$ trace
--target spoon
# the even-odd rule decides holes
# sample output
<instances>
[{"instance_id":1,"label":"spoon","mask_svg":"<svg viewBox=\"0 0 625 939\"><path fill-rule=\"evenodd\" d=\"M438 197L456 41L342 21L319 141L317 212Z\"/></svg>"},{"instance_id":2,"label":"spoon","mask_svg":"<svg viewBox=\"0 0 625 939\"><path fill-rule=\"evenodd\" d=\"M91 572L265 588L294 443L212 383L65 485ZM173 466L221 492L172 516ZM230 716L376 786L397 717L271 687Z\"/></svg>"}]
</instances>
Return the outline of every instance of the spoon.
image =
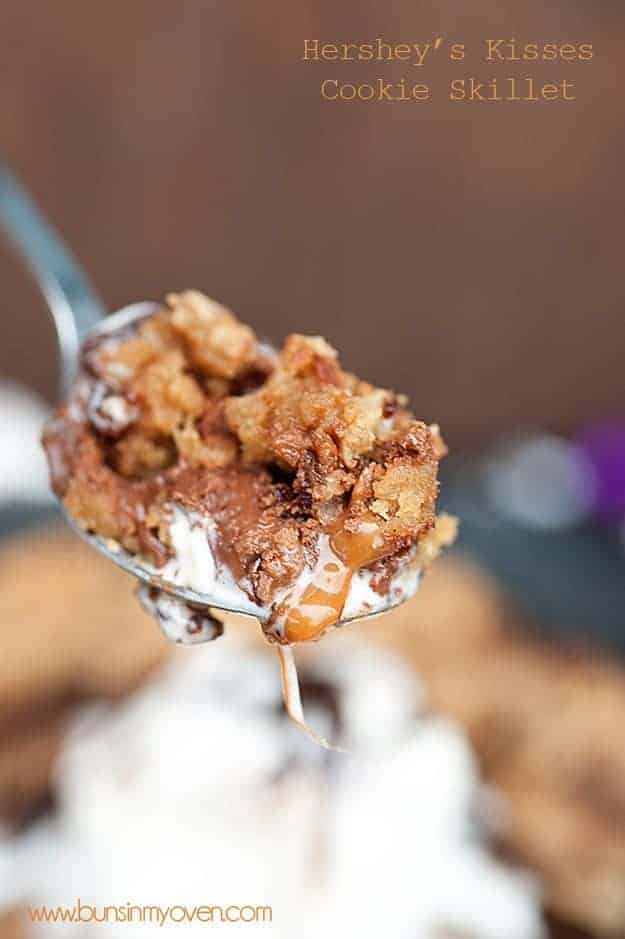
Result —
<instances>
[{"instance_id":1,"label":"spoon","mask_svg":"<svg viewBox=\"0 0 625 939\"><path fill-rule=\"evenodd\" d=\"M80 347L88 338L121 329L160 309L160 305L150 301L132 303L109 315L86 275L59 235L45 219L23 187L8 167L0 160L0 224L30 269L45 299L55 327L60 356L60 390L63 397L67 395L77 374ZM268 618L268 611L250 601L235 603L228 591L222 594L217 583L212 593L201 593L164 577L157 569L131 555L120 546L82 529L62 506L67 521L78 534L105 557L140 581L187 602L210 610L251 615L263 622ZM388 598L380 598L380 605L372 611L341 619L336 626L379 615L399 604Z\"/></svg>"}]
</instances>

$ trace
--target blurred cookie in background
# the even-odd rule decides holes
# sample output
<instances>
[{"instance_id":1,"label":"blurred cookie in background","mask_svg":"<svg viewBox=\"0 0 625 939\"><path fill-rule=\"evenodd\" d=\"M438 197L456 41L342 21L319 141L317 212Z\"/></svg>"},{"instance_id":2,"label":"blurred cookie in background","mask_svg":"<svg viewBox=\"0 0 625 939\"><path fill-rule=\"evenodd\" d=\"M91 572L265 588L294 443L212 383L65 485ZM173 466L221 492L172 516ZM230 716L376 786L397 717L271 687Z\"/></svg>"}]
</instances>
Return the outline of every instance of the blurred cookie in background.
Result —
<instances>
[{"instance_id":1,"label":"blurred cookie in background","mask_svg":"<svg viewBox=\"0 0 625 939\"><path fill-rule=\"evenodd\" d=\"M133 690L169 655L170 647L150 618L141 611L133 595L133 580L86 546L73 534L59 526L8 539L0 547L0 620L3 626L3 653L0 659L0 817L17 823L45 795L50 771L68 720L84 701L96 698L117 699Z\"/></svg>"},{"instance_id":2,"label":"blurred cookie in background","mask_svg":"<svg viewBox=\"0 0 625 939\"><path fill-rule=\"evenodd\" d=\"M625 751L620 740L620 728L625 718L625 669L587 647L543 641L514 611L493 580L468 561L450 557L429 573L417 598L378 622L365 626L368 637L393 645L397 636L404 655L415 667L427 687L431 707L458 720L469 734L485 776L505 798L499 804L501 825L499 839L503 853L528 866L542 877L549 910L596 935L625 936Z\"/></svg>"},{"instance_id":3,"label":"blurred cookie in background","mask_svg":"<svg viewBox=\"0 0 625 939\"><path fill-rule=\"evenodd\" d=\"M6 913L0 915L0 935L1 939L24 939L24 931L26 927L23 910L16 910Z\"/></svg>"}]
</instances>

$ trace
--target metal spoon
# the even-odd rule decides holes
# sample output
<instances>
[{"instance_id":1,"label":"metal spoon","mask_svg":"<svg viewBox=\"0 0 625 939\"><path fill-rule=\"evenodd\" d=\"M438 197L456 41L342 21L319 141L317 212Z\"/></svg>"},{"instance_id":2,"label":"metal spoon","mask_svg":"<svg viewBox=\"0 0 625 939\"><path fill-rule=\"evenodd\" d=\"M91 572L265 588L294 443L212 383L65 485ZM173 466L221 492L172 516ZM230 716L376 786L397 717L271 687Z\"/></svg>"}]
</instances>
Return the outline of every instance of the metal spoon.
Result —
<instances>
[{"instance_id":1,"label":"metal spoon","mask_svg":"<svg viewBox=\"0 0 625 939\"><path fill-rule=\"evenodd\" d=\"M55 327L60 354L60 388L62 396L67 395L76 376L81 346L87 338L100 333L115 331L159 309L159 304L150 301L133 303L108 316L104 306L85 274L59 235L44 218L30 197L7 166L0 161L0 223L30 269L45 299ZM106 540L79 527L63 506L65 517L74 530L105 557L141 581L197 606L209 608L211 612L220 611L251 615L262 621L267 618L267 612L252 602L234 605L231 596L221 595L218 585L213 593L202 593L163 578L156 569ZM342 619L338 625L378 615L399 604L389 599L373 612Z\"/></svg>"}]
</instances>

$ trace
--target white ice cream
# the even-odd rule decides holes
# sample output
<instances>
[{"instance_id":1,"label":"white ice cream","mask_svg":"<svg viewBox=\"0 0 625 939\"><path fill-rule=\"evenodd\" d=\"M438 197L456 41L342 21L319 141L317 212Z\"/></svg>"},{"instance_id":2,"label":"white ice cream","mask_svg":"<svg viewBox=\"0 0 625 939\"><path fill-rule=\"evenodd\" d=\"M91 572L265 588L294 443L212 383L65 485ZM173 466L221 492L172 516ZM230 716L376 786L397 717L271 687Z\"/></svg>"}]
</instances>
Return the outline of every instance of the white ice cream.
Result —
<instances>
[{"instance_id":1,"label":"white ice cream","mask_svg":"<svg viewBox=\"0 0 625 939\"><path fill-rule=\"evenodd\" d=\"M210 518L188 512L179 505L173 504L171 512L170 534L174 556L158 574L166 580L179 586L187 588L212 598L215 606L257 616L264 621L268 614L267 608L254 603L236 582L227 565L219 564L214 546L216 538L215 526Z\"/></svg>"},{"instance_id":2,"label":"white ice cream","mask_svg":"<svg viewBox=\"0 0 625 939\"><path fill-rule=\"evenodd\" d=\"M211 598L214 606L246 613L265 621L270 617L270 607L254 603L238 584L228 566L217 562L218 553L215 548L217 535L211 519L188 511L175 503L171 509L170 532L174 556L162 570L154 572L166 580ZM409 598L417 591L421 572L408 557L406 565L392 580L387 595L381 595L372 589L370 572L360 571L353 576L342 615L345 620L380 612ZM282 591L275 599L279 603L291 592L301 590L308 582L311 572L305 568L293 586Z\"/></svg>"},{"instance_id":3,"label":"white ice cream","mask_svg":"<svg viewBox=\"0 0 625 939\"><path fill-rule=\"evenodd\" d=\"M356 573L352 579L349 592L343 608L343 619L349 619L365 615L370 615L400 604L415 594L420 582L421 570L413 563L408 560L405 567L398 572L391 580L387 595L382 595L371 588L371 573L363 570Z\"/></svg>"},{"instance_id":4,"label":"white ice cream","mask_svg":"<svg viewBox=\"0 0 625 939\"><path fill-rule=\"evenodd\" d=\"M0 508L13 506L20 501L32 504L51 504L53 500L49 484L48 470L40 439L42 427L48 415L48 409L40 398L22 386L3 380L0 384L0 436L2 443L0 450Z\"/></svg>"},{"instance_id":5,"label":"white ice cream","mask_svg":"<svg viewBox=\"0 0 625 939\"><path fill-rule=\"evenodd\" d=\"M260 935L283 939L357 936L361 939L434 939L453 934L492 939L534 939L542 935L535 885L527 878L504 868L491 857L475 824L474 807L479 788L475 764L462 732L447 719L420 715L421 691L403 664L342 633L310 650L315 678L337 684L341 703L341 742L352 754L327 753L282 718L277 665L268 652L248 650L233 635L178 659L162 676L123 705L89 713L68 742L58 772L60 812L56 821L33 829L19 844L6 842L0 880L6 903L30 896L30 903L73 905L76 897L101 909L104 905L270 905L272 923L230 924L99 924L84 928L81 937L155 936L161 929L187 937L211 928L233 935ZM325 736L334 734L329 712L308 702L308 718ZM38 925L32 935L68 930L68 925Z\"/></svg>"},{"instance_id":6,"label":"white ice cream","mask_svg":"<svg viewBox=\"0 0 625 939\"><path fill-rule=\"evenodd\" d=\"M143 609L156 619L167 638L176 644L191 645L212 641L223 634L223 625L211 616L208 610L199 612L192 609L182 600L161 590L153 590L143 583L136 592Z\"/></svg>"},{"instance_id":7,"label":"white ice cream","mask_svg":"<svg viewBox=\"0 0 625 939\"><path fill-rule=\"evenodd\" d=\"M139 411L130 404L126 398L121 395L110 394L103 398L100 408L101 413L110 420L113 424L124 425L130 424Z\"/></svg>"}]
</instances>

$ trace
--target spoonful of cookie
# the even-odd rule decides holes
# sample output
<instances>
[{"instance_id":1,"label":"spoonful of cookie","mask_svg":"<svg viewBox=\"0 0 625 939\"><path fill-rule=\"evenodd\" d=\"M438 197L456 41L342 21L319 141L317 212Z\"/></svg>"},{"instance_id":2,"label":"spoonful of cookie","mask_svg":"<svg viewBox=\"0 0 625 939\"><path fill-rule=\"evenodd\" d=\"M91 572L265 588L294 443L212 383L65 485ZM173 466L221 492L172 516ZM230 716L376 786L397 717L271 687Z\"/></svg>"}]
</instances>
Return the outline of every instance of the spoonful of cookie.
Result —
<instances>
[{"instance_id":1,"label":"spoonful of cookie","mask_svg":"<svg viewBox=\"0 0 625 939\"><path fill-rule=\"evenodd\" d=\"M97 550L140 580L139 599L173 641L187 643L205 642L221 634L220 612L253 615L280 651L284 687L293 689L291 644L320 638L329 628L385 612L415 593L423 570L455 535L455 520L435 514L438 462L446 451L437 427L415 419L404 396L362 381L342 368L335 350L320 336L290 335L279 350L262 341L226 307L193 289L169 294L162 303L136 302L108 316L85 274L10 171L0 164L0 223L31 269L43 293L55 325L60 353L63 402L43 432L52 486L71 525ZM301 704L291 696L290 713L301 718Z\"/></svg>"}]
</instances>

